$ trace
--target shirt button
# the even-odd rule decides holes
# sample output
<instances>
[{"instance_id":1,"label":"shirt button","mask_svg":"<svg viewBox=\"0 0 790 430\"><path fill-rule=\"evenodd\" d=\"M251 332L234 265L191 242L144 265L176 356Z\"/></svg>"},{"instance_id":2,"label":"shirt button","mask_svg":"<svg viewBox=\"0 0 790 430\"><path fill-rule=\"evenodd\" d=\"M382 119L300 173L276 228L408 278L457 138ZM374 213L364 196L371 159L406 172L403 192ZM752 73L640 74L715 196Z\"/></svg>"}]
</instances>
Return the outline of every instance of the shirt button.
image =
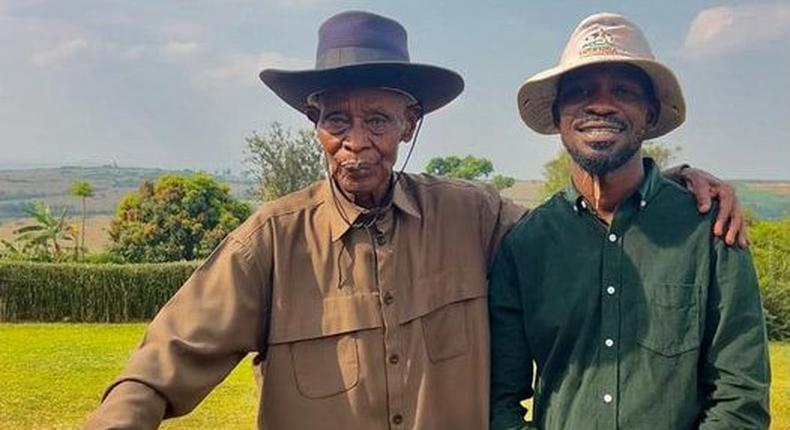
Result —
<instances>
[{"instance_id":1,"label":"shirt button","mask_svg":"<svg viewBox=\"0 0 790 430\"><path fill-rule=\"evenodd\" d=\"M389 305L393 303L395 299L391 292L387 291L386 293L385 291L383 302L384 300L385 305Z\"/></svg>"},{"instance_id":2,"label":"shirt button","mask_svg":"<svg viewBox=\"0 0 790 430\"><path fill-rule=\"evenodd\" d=\"M603 397L603 401L608 404L609 402L610 404L613 400L613 399L612 395L608 394L605 394Z\"/></svg>"},{"instance_id":3,"label":"shirt button","mask_svg":"<svg viewBox=\"0 0 790 430\"><path fill-rule=\"evenodd\" d=\"M394 354L389 357L389 362L394 365L398 364L399 360L399 356L396 354Z\"/></svg>"},{"instance_id":4,"label":"shirt button","mask_svg":"<svg viewBox=\"0 0 790 430\"><path fill-rule=\"evenodd\" d=\"M400 425L403 421L403 418L401 414L396 414L392 416L392 423L396 425Z\"/></svg>"},{"instance_id":5,"label":"shirt button","mask_svg":"<svg viewBox=\"0 0 790 430\"><path fill-rule=\"evenodd\" d=\"M646 207L647 203L645 200L641 200L639 204L640 206L640 208L642 208Z\"/></svg>"},{"instance_id":6,"label":"shirt button","mask_svg":"<svg viewBox=\"0 0 790 430\"><path fill-rule=\"evenodd\" d=\"M608 347L612 347L614 345L614 341L612 339L608 338L606 338L604 344Z\"/></svg>"},{"instance_id":7,"label":"shirt button","mask_svg":"<svg viewBox=\"0 0 790 430\"><path fill-rule=\"evenodd\" d=\"M608 240L611 242L616 242L617 240L617 235L613 233L611 233L610 235L609 233Z\"/></svg>"},{"instance_id":8,"label":"shirt button","mask_svg":"<svg viewBox=\"0 0 790 430\"><path fill-rule=\"evenodd\" d=\"M613 286L608 286L606 289L607 294L612 295L614 295L616 291L615 287Z\"/></svg>"},{"instance_id":9,"label":"shirt button","mask_svg":"<svg viewBox=\"0 0 790 430\"><path fill-rule=\"evenodd\" d=\"M580 206L584 209L587 209L587 205L586 201L582 199L580 202Z\"/></svg>"}]
</instances>

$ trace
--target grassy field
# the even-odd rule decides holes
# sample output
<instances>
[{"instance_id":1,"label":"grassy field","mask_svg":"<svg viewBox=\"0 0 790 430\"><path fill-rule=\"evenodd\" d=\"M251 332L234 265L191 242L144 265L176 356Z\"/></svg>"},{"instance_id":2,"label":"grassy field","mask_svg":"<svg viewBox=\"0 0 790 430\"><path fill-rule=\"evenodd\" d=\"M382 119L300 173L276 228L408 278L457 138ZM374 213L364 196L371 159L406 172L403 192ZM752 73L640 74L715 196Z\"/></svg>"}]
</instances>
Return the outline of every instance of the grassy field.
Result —
<instances>
[{"instance_id":1,"label":"grassy field","mask_svg":"<svg viewBox=\"0 0 790 430\"><path fill-rule=\"evenodd\" d=\"M0 429L78 429L88 412L98 404L101 392L121 369L130 352L138 343L144 328L144 324L103 325L98 324L0 324L0 376ZM166 422L164 429L240 429L253 428L257 409L256 394L248 358L191 414L186 417ZM780 430L790 429L790 344L772 344L772 368L774 381L772 391L773 429Z\"/></svg>"},{"instance_id":2,"label":"grassy field","mask_svg":"<svg viewBox=\"0 0 790 430\"><path fill-rule=\"evenodd\" d=\"M35 429L78 429L88 413L98 405L102 392L122 368L131 351L140 340L145 326L140 324L106 325L74 324L0 324L0 430ZM248 358L191 414L186 417L169 421L162 429L253 429L257 410L256 401L257 397Z\"/></svg>"}]
</instances>

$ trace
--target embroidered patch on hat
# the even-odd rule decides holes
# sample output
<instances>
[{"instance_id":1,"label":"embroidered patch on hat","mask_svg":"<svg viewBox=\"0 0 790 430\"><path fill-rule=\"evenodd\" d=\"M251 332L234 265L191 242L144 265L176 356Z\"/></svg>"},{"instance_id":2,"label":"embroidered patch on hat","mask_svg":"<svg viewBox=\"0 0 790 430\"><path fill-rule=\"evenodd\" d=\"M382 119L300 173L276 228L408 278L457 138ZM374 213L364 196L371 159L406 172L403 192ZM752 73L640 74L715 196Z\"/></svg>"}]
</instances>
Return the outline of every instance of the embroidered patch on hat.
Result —
<instances>
[{"instance_id":1,"label":"embroidered patch on hat","mask_svg":"<svg viewBox=\"0 0 790 430\"><path fill-rule=\"evenodd\" d=\"M580 48L579 56L584 57L610 55L617 55L618 51L614 44L614 36L604 29L599 27L583 39Z\"/></svg>"}]
</instances>

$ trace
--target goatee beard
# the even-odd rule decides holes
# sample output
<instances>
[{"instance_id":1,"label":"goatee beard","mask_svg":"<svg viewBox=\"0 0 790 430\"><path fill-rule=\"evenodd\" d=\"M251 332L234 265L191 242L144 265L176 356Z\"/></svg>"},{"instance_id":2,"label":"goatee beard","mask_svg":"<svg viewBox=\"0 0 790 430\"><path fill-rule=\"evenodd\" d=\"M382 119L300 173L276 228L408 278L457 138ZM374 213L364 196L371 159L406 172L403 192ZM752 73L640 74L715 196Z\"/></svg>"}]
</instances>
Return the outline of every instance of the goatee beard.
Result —
<instances>
[{"instance_id":1,"label":"goatee beard","mask_svg":"<svg viewBox=\"0 0 790 430\"><path fill-rule=\"evenodd\" d=\"M570 146L563 141L563 144L569 153L574 162L581 168L588 173L595 176L601 176L611 172L621 167L637 153L641 147L640 143L631 144L613 153L597 155L587 155L582 153L578 148Z\"/></svg>"}]
</instances>

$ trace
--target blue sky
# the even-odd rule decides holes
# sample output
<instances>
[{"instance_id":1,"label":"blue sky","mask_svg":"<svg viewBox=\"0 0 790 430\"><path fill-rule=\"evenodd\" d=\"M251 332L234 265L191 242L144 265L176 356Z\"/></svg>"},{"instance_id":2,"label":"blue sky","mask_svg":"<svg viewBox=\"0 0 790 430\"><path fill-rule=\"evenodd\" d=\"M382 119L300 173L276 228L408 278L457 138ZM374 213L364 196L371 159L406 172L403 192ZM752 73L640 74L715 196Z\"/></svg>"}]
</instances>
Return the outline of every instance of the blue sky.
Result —
<instances>
[{"instance_id":1,"label":"blue sky","mask_svg":"<svg viewBox=\"0 0 790 430\"><path fill-rule=\"evenodd\" d=\"M790 179L790 84L790 1L702 1L670 2L642 1L479 1L207 0L0 0L0 168L45 165L118 163L125 166L205 169L242 168L244 137L276 120L290 127L309 127L307 120L291 110L258 81L257 74L262 67L312 68L318 25L336 12L351 9L368 10L395 18L408 29L412 61L446 66L463 74L467 91L449 106L428 116L408 171L421 170L431 156L474 154L490 158L498 171L520 178L540 178L543 164L561 148L557 137L541 137L523 125L516 110L515 93L525 78L556 63L571 31L582 18L597 11L621 12L642 27L657 57L676 72L684 89L688 107L687 123L661 140L683 148L678 158L727 178Z\"/></svg>"}]
</instances>

